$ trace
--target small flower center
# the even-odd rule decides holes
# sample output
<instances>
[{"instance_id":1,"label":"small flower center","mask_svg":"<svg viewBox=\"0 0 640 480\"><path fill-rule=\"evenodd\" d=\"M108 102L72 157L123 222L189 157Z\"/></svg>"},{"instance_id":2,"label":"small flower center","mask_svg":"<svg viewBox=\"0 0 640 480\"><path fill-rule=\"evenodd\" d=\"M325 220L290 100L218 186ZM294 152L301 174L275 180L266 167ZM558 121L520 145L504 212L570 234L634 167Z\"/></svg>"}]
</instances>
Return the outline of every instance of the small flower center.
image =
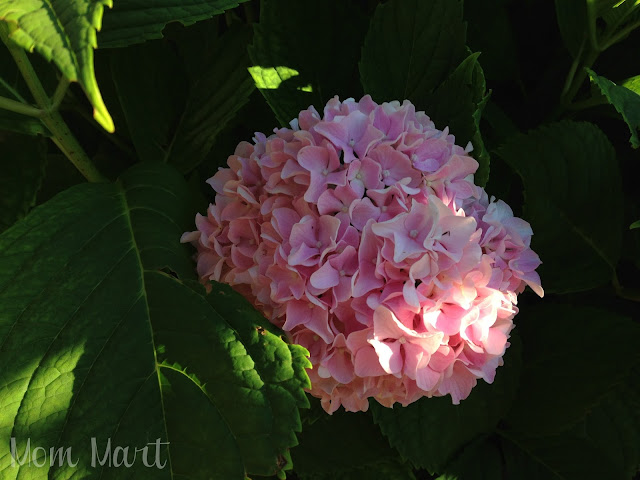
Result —
<instances>
[{"instance_id":1,"label":"small flower center","mask_svg":"<svg viewBox=\"0 0 640 480\"><path fill-rule=\"evenodd\" d=\"M341 210L342 212L347 213L348 213L348 208L347 206L343 206Z\"/></svg>"},{"instance_id":2,"label":"small flower center","mask_svg":"<svg viewBox=\"0 0 640 480\"><path fill-rule=\"evenodd\" d=\"M318 341L320 337L318 335L314 334L313 336L313 340L316 341Z\"/></svg>"},{"instance_id":3,"label":"small flower center","mask_svg":"<svg viewBox=\"0 0 640 480\"><path fill-rule=\"evenodd\" d=\"M346 272L343 270L340 270L339 274L342 278L343 277L346 275Z\"/></svg>"},{"instance_id":4,"label":"small flower center","mask_svg":"<svg viewBox=\"0 0 640 480\"><path fill-rule=\"evenodd\" d=\"M308 304L308 308L311 309L312 309L316 306L313 303L309 302Z\"/></svg>"},{"instance_id":5,"label":"small flower center","mask_svg":"<svg viewBox=\"0 0 640 480\"><path fill-rule=\"evenodd\" d=\"M406 340L404 336L403 336L399 338L398 341L401 344L405 344L406 342Z\"/></svg>"},{"instance_id":6,"label":"small flower center","mask_svg":"<svg viewBox=\"0 0 640 480\"><path fill-rule=\"evenodd\" d=\"M350 139L348 143L350 147L353 147L355 145L355 141L352 137L352 139Z\"/></svg>"},{"instance_id":7,"label":"small flower center","mask_svg":"<svg viewBox=\"0 0 640 480\"><path fill-rule=\"evenodd\" d=\"M388 208L387 206L382 206L381 209L382 212L387 212Z\"/></svg>"},{"instance_id":8,"label":"small flower center","mask_svg":"<svg viewBox=\"0 0 640 480\"><path fill-rule=\"evenodd\" d=\"M359 171L356 175L356 179L360 179L358 180L362 179L362 173L360 172Z\"/></svg>"},{"instance_id":9,"label":"small flower center","mask_svg":"<svg viewBox=\"0 0 640 480\"><path fill-rule=\"evenodd\" d=\"M327 176L329 172L327 168L326 168L322 170L322 174L325 176Z\"/></svg>"},{"instance_id":10,"label":"small flower center","mask_svg":"<svg viewBox=\"0 0 640 480\"><path fill-rule=\"evenodd\" d=\"M322 247L322 242L320 241L319 240L316 244L316 246L318 249Z\"/></svg>"},{"instance_id":11,"label":"small flower center","mask_svg":"<svg viewBox=\"0 0 640 480\"><path fill-rule=\"evenodd\" d=\"M387 178L390 174L389 170L384 169L382 173L383 177Z\"/></svg>"},{"instance_id":12,"label":"small flower center","mask_svg":"<svg viewBox=\"0 0 640 480\"><path fill-rule=\"evenodd\" d=\"M415 239L417 237L418 233L418 231L414 229L409 232L409 235L410 237Z\"/></svg>"}]
</instances>

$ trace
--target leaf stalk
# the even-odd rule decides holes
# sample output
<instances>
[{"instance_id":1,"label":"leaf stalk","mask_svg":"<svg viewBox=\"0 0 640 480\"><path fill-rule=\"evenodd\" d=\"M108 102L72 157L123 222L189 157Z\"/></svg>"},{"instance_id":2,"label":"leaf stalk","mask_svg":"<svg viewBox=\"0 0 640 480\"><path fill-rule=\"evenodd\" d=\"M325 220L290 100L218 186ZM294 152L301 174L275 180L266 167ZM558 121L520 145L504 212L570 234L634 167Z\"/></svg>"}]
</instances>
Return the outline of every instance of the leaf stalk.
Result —
<instances>
[{"instance_id":1,"label":"leaf stalk","mask_svg":"<svg viewBox=\"0 0 640 480\"><path fill-rule=\"evenodd\" d=\"M20 114L38 118L41 118L45 112L44 111L30 105L17 101L4 97L0 96L0 108Z\"/></svg>"},{"instance_id":2,"label":"leaf stalk","mask_svg":"<svg viewBox=\"0 0 640 480\"><path fill-rule=\"evenodd\" d=\"M68 85L68 81L59 83L53 102L49 99L25 51L13 43L8 34L7 25L0 21L0 38L7 47L13 58L42 114L40 118L52 134L52 139L58 147L88 181L93 182L104 182L108 181L97 169L73 134L57 109L56 101L61 101Z\"/></svg>"}]
</instances>

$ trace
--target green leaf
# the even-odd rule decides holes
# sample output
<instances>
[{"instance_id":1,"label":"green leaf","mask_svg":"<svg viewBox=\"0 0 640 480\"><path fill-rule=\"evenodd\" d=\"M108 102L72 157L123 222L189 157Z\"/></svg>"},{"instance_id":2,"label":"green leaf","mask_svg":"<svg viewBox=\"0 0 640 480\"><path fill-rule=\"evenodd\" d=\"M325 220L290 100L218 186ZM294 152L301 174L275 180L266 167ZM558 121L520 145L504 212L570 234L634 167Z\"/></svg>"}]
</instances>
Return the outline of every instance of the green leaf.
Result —
<instances>
[{"instance_id":1,"label":"green leaf","mask_svg":"<svg viewBox=\"0 0 640 480\"><path fill-rule=\"evenodd\" d=\"M625 471L621 478L632 478L640 468L640 395L638 395L637 376L639 372L637 367L634 375L628 375L628 385L624 385L616 392L604 398L598 407L591 410L585 420L584 435L605 454L612 463ZM635 387L635 392L630 392L630 386Z\"/></svg>"},{"instance_id":2,"label":"green leaf","mask_svg":"<svg viewBox=\"0 0 640 480\"><path fill-rule=\"evenodd\" d=\"M630 225L629 229L636 229L640 228L640 220L638 220Z\"/></svg>"},{"instance_id":3,"label":"green leaf","mask_svg":"<svg viewBox=\"0 0 640 480\"><path fill-rule=\"evenodd\" d=\"M205 183L204 179L208 178L221 167L227 167L227 162L230 154L234 152L240 140L250 141L256 132L270 132L279 123L270 107L261 92L255 88L248 101L217 136L214 144L204 161L200 164L199 169L202 180L199 186L206 188L207 195L212 191L209 185Z\"/></svg>"},{"instance_id":4,"label":"green leaf","mask_svg":"<svg viewBox=\"0 0 640 480\"><path fill-rule=\"evenodd\" d=\"M327 101L337 95L343 100L350 97L359 99L362 91L359 81L356 60L359 56L362 39L366 32L366 18L356 7L353 2L329 2L321 0L294 2L287 0L261 0L260 22L254 25L254 38L249 53L253 65L250 71L258 87L271 107L281 125L288 126L291 120L298 117L299 112L313 105L321 113Z\"/></svg>"},{"instance_id":5,"label":"green leaf","mask_svg":"<svg viewBox=\"0 0 640 480\"><path fill-rule=\"evenodd\" d=\"M503 463L501 450L496 444L489 439L481 439L471 444L449 465L445 469L445 473L435 480L491 480L503 478Z\"/></svg>"},{"instance_id":6,"label":"green leaf","mask_svg":"<svg viewBox=\"0 0 640 480\"><path fill-rule=\"evenodd\" d=\"M639 26L638 22L640 19L640 4L635 0L623 0L621 1L609 0L603 2L599 13L605 21L609 30L610 36L626 28L630 28L629 33L635 28Z\"/></svg>"},{"instance_id":7,"label":"green leaf","mask_svg":"<svg viewBox=\"0 0 640 480\"><path fill-rule=\"evenodd\" d=\"M502 447L505 463L506 478L515 478L525 480L549 479L554 480L595 480L604 478L614 480L629 480L630 477L625 477L620 466L610 461L604 453L590 442L577 434L565 433L564 434L545 437L535 437L524 439L513 439L505 440Z\"/></svg>"},{"instance_id":8,"label":"green leaf","mask_svg":"<svg viewBox=\"0 0 640 480\"><path fill-rule=\"evenodd\" d=\"M96 438L100 458L110 438L112 447L142 448L150 442L165 442L158 455L165 468L147 468L140 457L125 473L137 479L206 478L243 480L248 473L270 475L280 470L279 461L288 452L263 448L267 445L295 444L293 432L273 431L274 409L285 402L270 397L264 384L273 382L258 373L252 353L261 349L245 340L202 296L173 277L157 270L166 266L184 277L191 250L177 241L182 233L194 220L182 177L167 165L140 165L127 171L118 184L85 184L72 187L38 208L0 236L0 360L4 366L0 373L0 437L17 439L19 458L30 440L32 448L72 447L77 467L12 467L8 441L0 443L0 477L5 478L41 478L42 474L64 478L98 476L114 478L122 469L91 464L91 438ZM281 384L303 378L305 363L298 349L291 350L274 335L268 340L278 352L291 351L291 357L277 356L273 368ZM255 328L250 319L234 318L231 323L247 322ZM221 455L221 461L211 461L211 451ZM295 407L287 412L290 417L299 418ZM154 446L148 457L155 457Z\"/></svg>"},{"instance_id":9,"label":"green leaf","mask_svg":"<svg viewBox=\"0 0 640 480\"><path fill-rule=\"evenodd\" d=\"M591 79L599 88L609 101L622 116L627 124L631 132L630 142L634 148L640 147L640 138L638 134L640 127L640 94L624 86L617 85L604 77L598 75L590 69L586 69Z\"/></svg>"},{"instance_id":10,"label":"green leaf","mask_svg":"<svg viewBox=\"0 0 640 480\"><path fill-rule=\"evenodd\" d=\"M401 471L398 453L389 447L389 444L373 421L371 414L362 412L353 413L340 410L331 415L326 414L311 424L305 426L299 437L300 445L293 449L291 453L296 474L306 479L337 478L365 478L355 474L357 469L367 469L374 470L374 466L383 464ZM404 474L396 478L410 479L404 467ZM331 449L325 448L330 444Z\"/></svg>"},{"instance_id":11,"label":"green leaf","mask_svg":"<svg viewBox=\"0 0 640 480\"><path fill-rule=\"evenodd\" d=\"M504 357L504 366L498 368L495 381L490 385L482 381L473 389L469 397L457 405L452 405L450 397L442 397L424 398L405 407L385 408L375 402L371 402L374 419L390 443L394 447L417 468L425 468L432 472L442 472L447 465L465 445L477 437L492 431L500 419L508 410L517 387L520 367L520 343L517 335L512 335L510 340L511 344Z\"/></svg>"},{"instance_id":12,"label":"green leaf","mask_svg":"<svg viewBox=\"0 0 640 480\"><path fill-rule=\"evenodd\" d=\"M268 471L270 467L269 461L298 443L293 431L301 431L302 427L299 416L290 414L301 408L309 408L309 402L303 389L312 387L305 370L312 366L308 358L308 352L300 345L284 344L282 332L270 323L261 313L256 310L239 294L227 285L213 282L213 288L206 298L209 303L237 334L254 362L254 367L264 383L263 392L270 404L272 412L270 430L270 434L262 438L250 438L247 447L253 449L259 459L267 459L267 464L254 466L253 471Z\"/></svg>"},{"instance_id":13,"label":"green leaf","mask_svg":"<svg viewBox=\"0 0 640 480\"><path fill-rule=\"evenodd\" d=\"M171 22L179 22L186 26L212 17L237 6L247 0L185 0L181 1L173 0L116 0L113 9L105 13L103 28L98 38L100 48L122 47L143 42L148 40L162 38L165 26Z\"/></svg>"},{"instance_id":14,"label":"green leaf","mask_svg":"<svg viewBox=\"0 0 640 480\"><path fill-rule=\"evenodd\" d=\"M482 186L486 185L489 175L489 155L485 148L479 129L480 118L482 110L488 99L488 95L485 94L485 81L482 69L478 61L479 52L470 55L458 65L451 75L431 94L425 97L425 110L438 129L442 129L449 125L451 133L455 135L457 144L464 147L471 141L474 147L473 156L480 164L475 176L475 183Z\"/></svg>"},{"instance_id":15,"label":"green leaf","mask_svg":"<svg viewBox=\"0 0 640 480\"><path fill-rule=\"evenodd\" d=\"M511 428L529 435L550 435L565 430L583 419L591 407L610 392L613 387L624 380L633 381L629 374L629 368L640 363L640 351L636 348L640 341L640 327L628 319L610 311L577 306L547 303L543 305L529 305L518 314L518 324L524 343L523 371L518 394L507 419ZM606 353L609 347L603 341L603 327L607 332L607 337L617 339L615 354ZM566 341L578 332L580 341Z\"/></svg>"},{"instance_id":16,"label":"green leaf","mask_svg":"<svg viewBox=\"0 0 640 480\"><path fill-rule=\"evenodd\" d=\"M360 73L365 92L371 95L378 102L407 99L413 102L419 110L427 110L428 103L424 101L426 96L443 82L456 67L466 56L465 44L466 27L462 19L462 2L458 0L436 0L427 2L416 0L393 0L377 6L362 51L362 57L360 63Z\"/></svg>"},{"instance_id":17,"label":"green leaf","mask_svg":"<svg viewBox=\"0 0 640 480\"><path fill-rule=\"evenodd\" d=\"M531 223L534 233L532 248L540 257L543 263L539 270L545 291L562 293L592 289L609 281L620 255L623 210L621 190L621 181L614 149L600 129L591 123L563 121L515 137L495 152L523 179L525 197L524 218Z\"/></svg>"},{"instance_id":18,"label":"green leaf","mask_svg":"<svg viewBox=\"0 0 640 480\"><path fill-rule=\"evenodd\" d=\"M503 438L503 452L506 464L507 478L516 478L526 480L536 480L540 478L569 479L591 479L608 478L626 480L633 477L640 465L640 391L635 380L640 372L638 361L633 367L625 372L626 378L611 392L600 399L598 403L589 408L583 420L570 429L552 435L536 436L521 432L501 431Z\"/></svg>"},{"instance_id":19,"label":"green leaf","mask_svg":"<svg viewBox=\"0 0 640 480\"><path fill-rule=\"evenodd\" d=\"M134 145L141 159L148 161L168 161L184 172L190 171L207 156L217 137L227 123L246 102L254 87L252 80L246 69L249 63L246 48L250 32L247 28L233 27L217 39L215 30L205 38L212 42L213 46L196 54L190 53L193 58L181 57L169 39L151 42L112 52L112 73ZM196 49L202 38L197 30L188 29L183 35L181 44ZM158 80L150 85L145 73L152 70L158 72ZM184 73L185 67L189 67L190 75Z\"/></svg>"},{"instance_id":20,"label":"green leaf","mask_svg":"<svg viewBox=\"0 0 640 480\"><path fill-rule=\"evenodd\" d=\"M374 463L338 472L333 472L325 474L297 474L303 480L352 480L356 479L379 480L416 480L411 468L407 465L402 463L399 459L384 458Z\"/></svg>"},{"instance_id":21,"label":"green leaf","mask_svg":"<svg viewBox=\"0 0 640 480\"><path fill-rule=\"evenodd\" d=\"M573 58L578 57L583 50L586 49L588 40L587 23L587 2L584 0L555 0L555 7L558 25L565 45Z\"/></svg>"},{"instance_id":22,"label":"green leaf","mask_svg":"<svg viewBox=\"0 0 640 480\"><path fill-rule=\"evenodd\" d=\"M172 142L167 153L167 161L183 172L188 172L200 163L208 154L218 135L239 110L248 102L249 96L255 87L251 77L247 72L249 61L246 48L250 35L250 30L246 28L236 27L228 30L215 44L210 54L211 61L204 66L198 78L191 84L185 107Z\"/></svg>"},{"instance_id":23,"label":"green leaf","mask_svg":"<svg viewBox=\"0 0 640 480\"><path fill-rule=\"evenodd\" d=\"M11 226L17 220L26 215L35 204L37 193L43 180L46 163L46 148L42 139L29 139L21 135L14 135L6 136L0 135L0 174L0 191L4 194L0 195L0 232Z\"/></svg>"},{"instance_id":24,"label":"green leaf","mask_svg":"<svg viewBox=\"0 0 640 480\"><path fill-rule=\"evenodd\" d=\"M100 28L104 6L111 6L111 0L22 0L17 2L13 0L0 0L0 20L7 24L9 31L9 38L19 46L31 52L35 50L48 60L53 61L68 80L80 83L94 109L94 119L109 132L114 132L114 125L101 96L95 77L93 61L93 49L97 47L96 30Z\"/></svg>"},{"instance_id":25,"label":"green leaf","mask_svg":"<svg viewBox=\"0 0 640 480\"><path fill-rule=\"evenodd\" d=\"M638 94L640 94L640 75L638 75L625 80L621 83L621 86L626 88Z\"/></svg>"},{"instance_id":26,"label":"green leaf","mask_svg":"<svg viewBox=\"0 0 640 480\"><path fill-rule=\"evenodd\" d=\"M111 72L115 87L136 152L141 161L156 162L164 160L179 118L184 108L188 87L188 81L183 71L183 64L175 51L166 40L150 42L111 52ZM146 72L154 71L155 81L149 82Z\"/></svg>"}]
</instances>

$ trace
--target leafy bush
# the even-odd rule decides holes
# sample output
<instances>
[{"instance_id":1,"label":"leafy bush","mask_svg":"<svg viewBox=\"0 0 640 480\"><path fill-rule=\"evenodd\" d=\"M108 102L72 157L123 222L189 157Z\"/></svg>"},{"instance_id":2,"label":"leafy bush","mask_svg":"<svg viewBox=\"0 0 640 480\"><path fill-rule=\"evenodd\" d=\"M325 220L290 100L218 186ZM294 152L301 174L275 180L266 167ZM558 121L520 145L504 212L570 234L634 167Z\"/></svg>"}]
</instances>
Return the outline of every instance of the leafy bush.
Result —
<instances>
[{"instance_id":1,"label":"leafy bush","mask_svg":"<svg viewBox=\"0 0 640 480\"><path fill-rule=\"evenodd\" d=\"M640 104L640 67L634 47L640 42L640 3L634 0L559 0L555 2L462 0L208 1L109 0L0 0L0 478L160 478L441 479L632 479L640 469L640 330L636 306L640 298L640 204L637 193ZM471 142L480 167L474 180L507 203L533 227L532 247L540 256L544 300L528 292L521 295L505 360L492 385L482 382L457 406L448 397L424 398L405 407L386 408L371 399L368 412L326 414L309 391L308 351L295 344L228 286L216 283L208 294L197 281L191 247L178 241L213 198L205 182L227 159L239 142L287 123L312 104L320 110L332 96L359 98L368 93L377 102L408 99L441 129L449 126L460 146Z\"/></svg>"}]
</instances>

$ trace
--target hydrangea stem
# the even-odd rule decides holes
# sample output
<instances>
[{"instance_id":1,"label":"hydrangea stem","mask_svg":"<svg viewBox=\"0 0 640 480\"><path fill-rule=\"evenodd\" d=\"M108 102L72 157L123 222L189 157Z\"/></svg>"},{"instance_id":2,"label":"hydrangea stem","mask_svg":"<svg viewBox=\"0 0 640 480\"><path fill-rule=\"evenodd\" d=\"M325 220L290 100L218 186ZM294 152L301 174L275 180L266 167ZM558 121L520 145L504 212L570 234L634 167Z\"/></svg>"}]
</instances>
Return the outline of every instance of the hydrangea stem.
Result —
<instances>
[{"instance_id":1,"label":"hydrangea stem","mask_svg":"<svg viewBox=\"0 0 640 480\"><path fill-rule=\"evenodd\" d=\"M44 112L37 108L27 104L4 97L0 96L0 108L24 115L40 118Z\"/></svg>"},{"instance_id":2,"label":"hydrangea stem","mask_svg":"<svg viewBox=\"0 0 640 480\"><path fill-rule=\"evenodd\" d=\"M103 182L108 181L97 169L72 133L57 109L58 105L65 93L68 82L63 80L57 90L53 102L49 99L39 79L24 50L16 45L9 39L6 25L0 22L0 37L9 50L17 65L37 105L42 113L39 117L52 134L52 140L88 181L93 182Z\"/></svg>"}]
</instances>

